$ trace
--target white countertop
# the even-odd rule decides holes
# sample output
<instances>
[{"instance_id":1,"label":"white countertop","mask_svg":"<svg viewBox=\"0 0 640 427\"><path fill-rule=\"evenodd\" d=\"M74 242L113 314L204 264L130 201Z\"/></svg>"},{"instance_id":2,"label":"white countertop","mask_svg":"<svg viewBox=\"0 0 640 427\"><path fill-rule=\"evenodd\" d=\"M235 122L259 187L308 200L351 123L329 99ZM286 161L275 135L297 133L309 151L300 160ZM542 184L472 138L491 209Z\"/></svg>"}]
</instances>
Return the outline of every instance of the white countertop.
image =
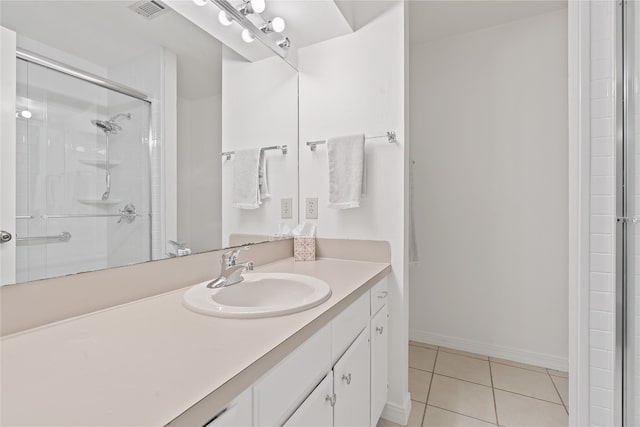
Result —
<instances>
[{"instance_id":1,"label":"white countertop","mask_svg":"<svg viewBox=\"0 0 640 427\"><path fill-rule=\"evenodd\" d=\"M37 426L71 425L130 426L163 426L182 414L184 424L193 421L195 412L211 411L210 418L237 394L236 389L247 387L310 335L312 329L317 330L390 271L390 264L330 259L321 259L314 262L298 262L288 259L263 266L256 271L300 273L320 278L332 287L332 296L328 301L307 311L284 316L259 319L225 319L196 314L182 306L182 297L186 288L8 336L0 340L0 423L4 426L24 425ZM186 411L200 401L198 410Z\"/></svg>"}]
</instances>

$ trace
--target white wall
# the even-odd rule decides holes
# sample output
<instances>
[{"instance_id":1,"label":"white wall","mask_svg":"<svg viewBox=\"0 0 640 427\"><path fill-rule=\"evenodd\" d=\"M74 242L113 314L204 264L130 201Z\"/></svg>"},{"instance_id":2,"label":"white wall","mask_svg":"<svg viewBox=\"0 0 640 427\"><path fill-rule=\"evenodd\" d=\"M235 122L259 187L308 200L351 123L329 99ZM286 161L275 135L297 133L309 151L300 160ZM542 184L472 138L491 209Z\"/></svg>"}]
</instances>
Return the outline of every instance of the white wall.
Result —
<instances>
[{"instance_id":1,"label":"white wall","mask_svg":"<svg viewBox=\"0 0 640 427\"><path fill-rule=\"evenodd\" d=\"M272 197L264 201L258 209L246 210L232 207L233 174L234 156L229 160L217 159L222 163L223 247L229 246L229 235L236 233L256 235L276 234L279 223L286 223L293 227L298 221L295 209L292 219L281 219L280 200L284 198L293 198L293 207L297 206L298 192L298 73L278 56L252 63L248 62L226 46L223 50L222 77L222 150L229 151L278 145L288 145L288 154L284 155L279 150L266 151L269 189Z\"/></svg>"},{"instance_id":2,"label":"white wall","mask_svg":"<svg viewBox=\"0 0 640 427\"><path fill-rule=\"evenodd\" d=\"M300 182L301 212L306 197L317 197L319 202L318 236L351 239L374 239L390 241L393 271L388 278L390 292L390 331L389 400L383 417L402 423L409 404L407 377L408 355L405 260L404 251L404 160L406 145L404 130L404 21L405 5L401 2L389 2L386 11L371 20L354 33L317 44L299 50L300 92ZM304 142L353 133L377 134L392 130L397 132L399 143L389 144L383 140L374 140L366 143L367 193L359 209L335 210L327 208L328 190L328 178L326 146L319 146L316 152L311 152ZM364 1L359 7L368 7Z\"/></svg>"},{"instance_id":3,"label":"white wall","mask_svg":"<svg viewBox=\"0 0 640 427\"><path fill-rule=\"evenodd\" d=\"M222 149L221 136L221 95L215 95L197 99L178 98L178 240L187 243L192 252L196 253L206 251L222 246L222 183L220 153Z\"/></svg>"},{"instance_id":4,"label":"white wall","mask_svg":"<svg viewBox=\"0 0 640 427\"><path fill-rule=\"evenodd\" d=\"M614 426L614 392L615 320L615 167L615 115L614 111L615 89L615 17L616 3L608 1L592 1L591 6L591 74L591 188L590 249L589 346L589 421L592 426Z\"/></svg>"},{"instance_id":5,"label":"white wall","mask_svg":"<svg viewBox=\"0 0 640 427\"><path fill-rule=\"evenodd\" d=\"M568 232L567 85L567 10L562 10L494 27L411 46L411 132L415 190L416 227L419 261L411 266L410 335L413 339L560 369L567 369L568 342L567 293Z\"/></svg>"}]
</instances>

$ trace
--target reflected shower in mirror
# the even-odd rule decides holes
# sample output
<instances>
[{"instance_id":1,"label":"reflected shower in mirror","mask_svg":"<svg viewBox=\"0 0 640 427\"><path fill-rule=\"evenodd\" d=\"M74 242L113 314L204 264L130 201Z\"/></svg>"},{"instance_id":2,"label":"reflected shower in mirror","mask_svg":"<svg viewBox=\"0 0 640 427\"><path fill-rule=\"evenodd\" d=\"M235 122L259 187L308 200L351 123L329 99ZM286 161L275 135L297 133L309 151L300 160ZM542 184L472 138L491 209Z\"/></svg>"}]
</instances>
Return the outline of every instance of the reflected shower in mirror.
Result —
<instances>
[{"instance_id":1,"label":"reflected shower in mirror","mask_svg":"<svg viewBox=\"0 0 640 427\"><path fill-rule=\"evenodd\" d=\"M3 246L0 257L13 250L14 268L0 270L0 284L10 284L191 254L276 238L282 223L292 226L297 223L297 70L260 42L230 48L218 40L227 37L222 31L241 32L237 25L215 28L193 23L219 11L213 2L200 9L190 1L153 2L153 12L141 1L1 1L0 22L4 34L15 34L16 92L15 118L16 141L1 141L16 146L16 175L11 177L16 188L15 227L2 218L2 230L10 229L15 238ZM290 199L291 215L281 218L281 199ZM255 167L256 182L244 182L240 177ZM254 188L255 205L241 203ZM286 147L278 150L261 150L270 147ZM10 121L3 115L2 126Z\"/></svg>"}]
</instances>

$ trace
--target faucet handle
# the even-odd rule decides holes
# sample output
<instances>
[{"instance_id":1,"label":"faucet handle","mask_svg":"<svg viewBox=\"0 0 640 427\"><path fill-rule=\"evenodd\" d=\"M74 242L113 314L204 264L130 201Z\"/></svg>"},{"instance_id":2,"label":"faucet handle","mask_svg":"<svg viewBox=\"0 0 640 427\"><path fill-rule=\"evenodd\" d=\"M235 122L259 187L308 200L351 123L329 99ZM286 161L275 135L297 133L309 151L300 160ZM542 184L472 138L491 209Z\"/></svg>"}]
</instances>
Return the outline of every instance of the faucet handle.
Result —
<instances>
[{"instance_id":1,"label":"faucet handle","mask_svg":"<svg viewBox=\"0 0 640 427\"><path fill-rule=\"evenodd\" d=\"M245 246L246 247L242 247L231 250L227 252L222 255L222 261L223 267L230 267L236 265L239 255L242 250L246 250L249 248Z\"/></svg>"}]
</instances>

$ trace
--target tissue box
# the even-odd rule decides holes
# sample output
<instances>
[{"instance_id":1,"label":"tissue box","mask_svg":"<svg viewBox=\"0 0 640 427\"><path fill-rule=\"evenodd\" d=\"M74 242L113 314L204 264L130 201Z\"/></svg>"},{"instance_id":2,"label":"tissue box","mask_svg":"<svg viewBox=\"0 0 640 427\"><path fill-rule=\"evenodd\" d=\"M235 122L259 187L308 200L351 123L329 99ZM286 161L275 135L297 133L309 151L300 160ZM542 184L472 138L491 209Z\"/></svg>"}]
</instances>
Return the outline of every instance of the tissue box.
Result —
<instances>
[{"instance_id":1,"label":"tissue box","mask_svg":"<svg viewBox=\"0 0 640 427\"><path fill-rule=\"evenodd\" d=\"M294 261L314 261L316 257L316 243L314 237L294 237Z\"/></svg>"}]
</instances>

